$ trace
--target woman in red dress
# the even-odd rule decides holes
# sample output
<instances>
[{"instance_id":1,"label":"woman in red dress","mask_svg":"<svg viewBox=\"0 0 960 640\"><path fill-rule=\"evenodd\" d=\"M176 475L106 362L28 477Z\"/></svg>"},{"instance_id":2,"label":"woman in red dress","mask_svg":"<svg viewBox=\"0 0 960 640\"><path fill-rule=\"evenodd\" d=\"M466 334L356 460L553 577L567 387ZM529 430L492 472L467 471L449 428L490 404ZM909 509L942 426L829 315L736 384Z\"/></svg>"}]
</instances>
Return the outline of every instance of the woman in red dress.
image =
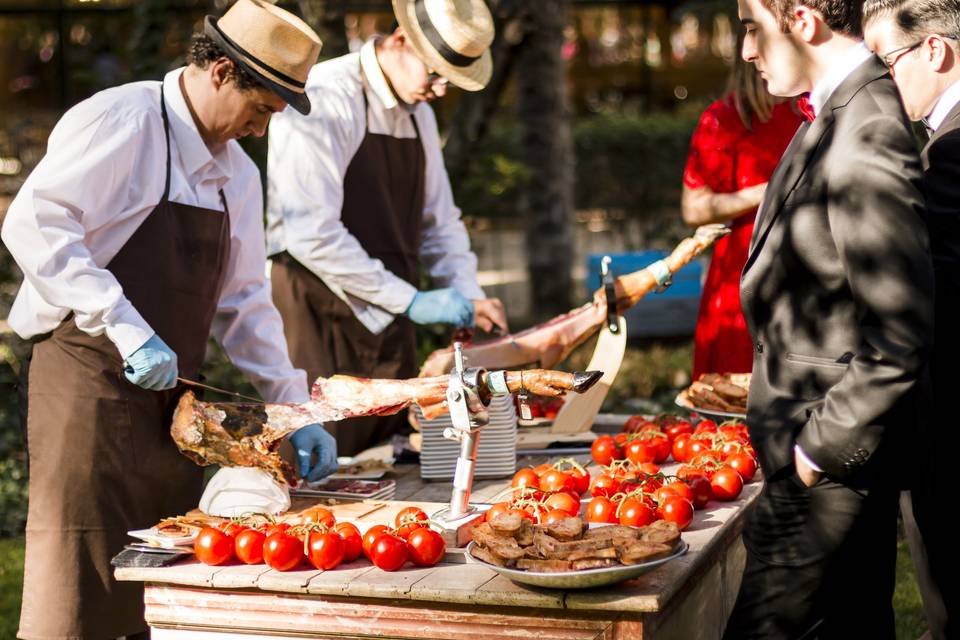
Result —
<instances>
[{"instance_id":1,"label":"woman in red dress","mask_svg":"<svg viewBox=\"0 0 960 640\"><path fill-rule=\"evenodd\" d=\"M792 102L777 102L767 93L763 82L753 65L736 56L729 94L710 105L702 115L693 137L684 176L682 209L684 221L692 227L713 223L729 223L731 233L717 242L704 286L695 333L693 380L708 372L724 373L750 372L752 367L752 342L741 311L739 287L740 275L746 261L756 213L771 175L801 122L801 117Z\"/></svg>"}]
</instances>

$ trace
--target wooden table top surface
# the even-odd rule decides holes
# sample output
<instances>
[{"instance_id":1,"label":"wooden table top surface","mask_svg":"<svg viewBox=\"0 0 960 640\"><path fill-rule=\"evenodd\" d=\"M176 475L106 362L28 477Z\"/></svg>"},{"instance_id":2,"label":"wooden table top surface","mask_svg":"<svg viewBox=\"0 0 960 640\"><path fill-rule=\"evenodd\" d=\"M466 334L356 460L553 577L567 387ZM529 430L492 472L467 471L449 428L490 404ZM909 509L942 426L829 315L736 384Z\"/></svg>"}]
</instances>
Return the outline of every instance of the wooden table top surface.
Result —
<instances>
[{"instance_id":1,"label":"wooden table top surface","mask_svg":"<svg viewBox=\"0 0 960 640\"><path fill-rule=\"evenodd\" d=\"M712 501L705 510L696 511L694 520L682 536L689 546L688 553L636 579L605 587L585 590L560 590L531 587L515 583L486 567L466 561L463 553L453 549L441 564L430 568L419 568L409 564L395 572L382 571L363 558L328 571L309 569L280 572L263 565L206 566L191 558L169 567L155 568L117 568L114 573L118 580L200 587L222 590L251 589L273 592L368 598L380 598L478 605L591 610L611 610L641 613L661 611L676 593L723 555L722 551L736 540L741 530L744 508L759 495L763 482L756 480L746 486L738 500L724 503ZM418 465L398 465L392 475L397 482L396 501L444 503L449 501L451 485L447 482L421 480ZM485 502L510 485L510 479L474 481L472 502ZM545 457L518 459L518 468L547 461ZM676 466L666 465L663 470L668 473ZM599 469L592 465L590 474L595 475Z\"/></svg>"}]
</instances>

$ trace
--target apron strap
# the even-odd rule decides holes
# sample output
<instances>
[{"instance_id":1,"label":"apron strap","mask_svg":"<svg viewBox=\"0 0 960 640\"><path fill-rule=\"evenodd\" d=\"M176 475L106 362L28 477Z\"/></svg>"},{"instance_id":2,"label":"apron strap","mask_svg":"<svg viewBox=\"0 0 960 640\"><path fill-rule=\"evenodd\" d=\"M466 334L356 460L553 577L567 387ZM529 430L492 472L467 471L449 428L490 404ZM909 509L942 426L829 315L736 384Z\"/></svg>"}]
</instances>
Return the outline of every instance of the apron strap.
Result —
<instances>
[{"instance_id":1,"label":"apron strap","mask_svg":"<svg viewBox=\"0 0 960 640\"><path fill-rule=\"evenodd\" d=\"M170 144L169 121L164 98L164 90L163 81L161 81L161 112L164 128L166 143L166 168L165 185L161 202L168 201L169 193L171 178L171 159Z\"/></svg>"}]
</instances>

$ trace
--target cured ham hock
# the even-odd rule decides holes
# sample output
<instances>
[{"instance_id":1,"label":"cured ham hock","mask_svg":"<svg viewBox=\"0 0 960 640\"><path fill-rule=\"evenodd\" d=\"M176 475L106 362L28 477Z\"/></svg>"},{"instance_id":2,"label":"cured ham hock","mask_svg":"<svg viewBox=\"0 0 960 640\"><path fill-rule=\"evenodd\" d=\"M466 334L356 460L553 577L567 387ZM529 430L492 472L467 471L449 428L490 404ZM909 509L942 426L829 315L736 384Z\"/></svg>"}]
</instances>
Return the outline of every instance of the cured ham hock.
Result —
<instances>
[{"instance_id":1,"label":"cured ham hock","mask_svg":"<svg viewBox=\"0 0 960 640\"><path fill-rule=\"evenodd\" d=\"M592 302L526 330L484 342L463 345L463 353L469 366L496 368L518 367L535 363L542 367L551 368L563 360L602 326L606 318L608 302L601 287L594 294ZM699 227L693 235L683 240L663 262L672 275L730 231L724 225L714 224ZM648 268L619 277L615 282L616 305L618 312L622 313L634 305L643 297L659 286L655 274ZM420 375L426 377L443 375L452 369L454 353L452 346L433 352L422 366Z\"/></svg>"},{"instance_id":2,"label":"cured ham hock","mask_svg":"<svg viewBox=\"0 0 960 640\"><path fill-rule=\"evenodd\" d=\"M310 401L301 404L239 403L210 403L201 401L189 390L182 396L174 413L171 434L180 451L199 465L216 464L233 467L255 467L267 471L280 482L295 483L294 468L280 456L278 449L283 438L300 428L309 424L365 416L394 414L414 403L419 405L425 417L433 418L447 411L446 391L450 376L401 380L371 379L337 375L329 378L320 378L313 384ZM599 371L571 373L545 370L505 371L506 388L511 392L526 391L537 395L560 397L570 390L581 394L595 384L603 374ZM486 373L480 379L481 388L487 388Z\"/></svg>"}]
</instances>

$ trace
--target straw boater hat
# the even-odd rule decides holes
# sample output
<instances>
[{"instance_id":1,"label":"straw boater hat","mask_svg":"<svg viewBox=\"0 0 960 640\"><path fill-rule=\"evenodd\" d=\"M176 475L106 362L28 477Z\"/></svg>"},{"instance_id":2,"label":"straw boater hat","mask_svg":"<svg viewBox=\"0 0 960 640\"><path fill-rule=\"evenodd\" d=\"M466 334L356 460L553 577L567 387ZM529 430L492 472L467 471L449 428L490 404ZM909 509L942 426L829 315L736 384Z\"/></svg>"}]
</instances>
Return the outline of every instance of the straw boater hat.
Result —
<instances>
[{"instance_id":1,"label":"straw boater hat","mask_svg":"<svg viewBox=\"0 0 960 640\"><path fill-rule=\"evenodd\" d=\"M232 61L254 76L267 88L273 91L302 114L310 113L310 103L305 91L306 79L311 68L317 61L321 47L321 40L309 26L293 14L262 0L239 0L219 19L213 16L206 17L204 30Z\"/></svg>"},{"instance_id":2,"label":"straw boater hat","mask_svg":"<svg viewBox=\"0 0 960 640\"><path fill-rule=\"evenodd\" d=\"M483 0L392 0L395 16L421 59L434 71L461 88L470 91L478 91L484 88L489 81L492 73L492 59L489 49L494 37L494 27L492 15Z\"/></svg>"}]
</instances>

